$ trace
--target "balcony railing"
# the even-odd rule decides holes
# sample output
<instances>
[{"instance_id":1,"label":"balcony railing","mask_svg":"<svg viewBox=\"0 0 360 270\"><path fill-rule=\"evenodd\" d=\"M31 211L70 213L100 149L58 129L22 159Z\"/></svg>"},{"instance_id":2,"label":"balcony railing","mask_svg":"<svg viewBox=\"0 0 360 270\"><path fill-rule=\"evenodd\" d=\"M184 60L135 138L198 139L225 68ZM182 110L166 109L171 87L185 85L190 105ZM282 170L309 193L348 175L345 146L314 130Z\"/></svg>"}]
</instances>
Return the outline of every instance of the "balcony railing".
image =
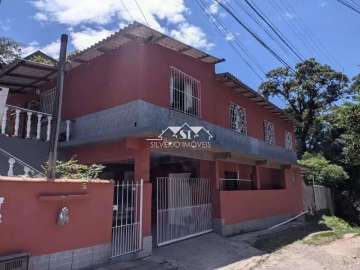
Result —
<instances>
[{"instance_id":1,"label":"balcony railing","mask_svg":"<svg viewBox=\"0 0 360 270\"><path fill-rule=\"evenodd\" d=\"M220 190L223 191L228 191L245 190L249 190L256 189L256 188L252 186L255 184L255 181L248 179L230 179L220 178Z\"/></svg>"},{"instance_id":2,"label":"balcony railing","mask_svg":"<svg viewBox=\"0 0 360 270\"><path fill-rule=\"evenodd\" d=\"M52 115L44 112L36 111L15 106L10 105L6 105L4 109L3 116L1 123L1 134L9 136L18 137L28 139L34 139L46 141L49 141L51 132L52 124ZM65 120L65 130L64 135L66 141L70 141L70 120Z\"/></svg>"},{"instance_id":3,"label":"balcony railing","mask_svg":"<svg viewBox=\"0 0 360 270\"><path fill-rule=\"evenodd\" d=\"M44 140L49 141L50 137L52 117L51 115L46 113L32 110L10 105L6 105L4 109L3 116L1 124L1 134L17 137L23 137L27 139L34 138L40 140Z\"/></svg>"}]
</instances>

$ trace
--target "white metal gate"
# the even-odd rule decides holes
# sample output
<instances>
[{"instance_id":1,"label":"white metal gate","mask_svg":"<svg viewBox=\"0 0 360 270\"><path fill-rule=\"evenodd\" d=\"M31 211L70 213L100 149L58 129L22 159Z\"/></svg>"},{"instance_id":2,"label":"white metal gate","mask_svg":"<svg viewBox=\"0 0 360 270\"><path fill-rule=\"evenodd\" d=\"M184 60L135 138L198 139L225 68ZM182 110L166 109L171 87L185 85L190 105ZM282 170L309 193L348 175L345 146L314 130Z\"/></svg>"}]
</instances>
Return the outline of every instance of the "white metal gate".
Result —
<instances>
[{"instance_id":1,"label":"white metal gate","mask_svg":"<svg viewBox=\"0 0 360 270\"><path fill-rule=\"evenodd\" d=\"M210 181L206 178L192 178L174 175L169 177L163 177L157 178L157 245L160 246L212 231L212 208L210 192Z\"/></svg>"},{"instance_id":2,"label":"white metal gate","mask_svg":"<svg viewBox=\"0 0 360 270\"><path fill-rule=\"evenodd\" d=\"M118 183L114 186L114 197L113 216L112 239L112 257L124 255L142 250L142 220L143 198L143 179L139 182L135 182L129 181Z\"/></svg>"}]
</instances>

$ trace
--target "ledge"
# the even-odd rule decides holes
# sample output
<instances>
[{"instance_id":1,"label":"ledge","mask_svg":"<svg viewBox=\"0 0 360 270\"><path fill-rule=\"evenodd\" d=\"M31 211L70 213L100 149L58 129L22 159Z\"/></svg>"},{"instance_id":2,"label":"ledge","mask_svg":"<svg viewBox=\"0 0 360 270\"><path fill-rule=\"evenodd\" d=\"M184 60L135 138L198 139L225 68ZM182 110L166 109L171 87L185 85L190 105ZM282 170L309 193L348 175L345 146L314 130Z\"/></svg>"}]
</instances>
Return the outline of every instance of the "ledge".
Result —
<instances>
[{"instance_id":1,"label":"ledge","mask_svg":"<svg viewBox=\"0 0 360 270\"><path fill-rule=\"evenodd\" d=\"M80 183L93 184L91 183L98 184L109 184L113 182L111 180L93 179L87 180L89 179L58 179L52 180L52 181L45 178L36 178L18 177L0 176L0 182L3 181L7 181L31 183L37 182L46 183Z\"/></svg>"},{"instance_id":2,"label":"ledge","mask_svg":"<svg viewBox=\"0 0 360 270\"><path fill-rule=\"evenodd\" d=\"M63 201L68 200L66 201L73 200L81 200L89 198L88 193L64 193L62 194L40 194L38 198L40 201L47 202L52 202Z\"/></svg>"}]
</instances>

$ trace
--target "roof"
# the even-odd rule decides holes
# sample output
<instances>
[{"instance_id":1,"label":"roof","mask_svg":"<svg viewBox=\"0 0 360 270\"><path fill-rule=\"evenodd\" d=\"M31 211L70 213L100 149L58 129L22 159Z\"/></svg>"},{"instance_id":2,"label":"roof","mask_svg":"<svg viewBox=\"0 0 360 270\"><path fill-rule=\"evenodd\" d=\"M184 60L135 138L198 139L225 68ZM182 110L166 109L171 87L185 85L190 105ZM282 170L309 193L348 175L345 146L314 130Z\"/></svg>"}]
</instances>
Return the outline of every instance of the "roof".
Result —
<instances>
[{"instance_id":1,"label":"roof","mask_svg":"<svg viewBox=\"0 0 360 270\"><path fill-rule=\"evenodd\" d=\"M291 121L292 123L297 124L296 120L282 109L277 106L271 102L259 93L251 88L236 77L232 74L228 72L216 74L216 80L221 82L227 86L231 87L235 91L255 102L271 112L276 114L280 116L280 118Z\"/></svg>"},{"instance_id":2,"label":"roof","mask_svg":"<svg viewBox=\"0 0 360 270\"><path fill-rule=\"evenodd\" d=\"M24 92L30 90L39 88L41 85L50 81L56 77L56 64L46 64L24 59L17 59L0 70L0 86L8 87L13 91L20 92Z\"/></svg>"},{"instance_id":3,"label":"roof","mask_svg":"<svg viewBox=\"0 0 360 270\"><path fill-rule=\"evenodd\" d=\"M35 60L38 59L40 57L41 60L45 60L46 62L47 63L52 64L56 64L57 62L57 60L46 54L40 50L38 50L30 54L23 58L23 59L32 61L37 62L39 62Z\"/></svg>"},{"instance_id":4,"label":"roof","mask_svg":"<svg viewBox=\"0 0 360 270\"><path fill-rule=\"evenodd\" d=\"M118 48L129 42L136 40L156 44L199 60L206 63L215 64L224 61L224 60L208 54L207 53L185 44L138 22L135 22L108 37L100 41L88 48L74 54L69 57L72 63L72 67L75 67L83 63L86 63L99 56L107 52Z\"/></svg>"}]
</instances>

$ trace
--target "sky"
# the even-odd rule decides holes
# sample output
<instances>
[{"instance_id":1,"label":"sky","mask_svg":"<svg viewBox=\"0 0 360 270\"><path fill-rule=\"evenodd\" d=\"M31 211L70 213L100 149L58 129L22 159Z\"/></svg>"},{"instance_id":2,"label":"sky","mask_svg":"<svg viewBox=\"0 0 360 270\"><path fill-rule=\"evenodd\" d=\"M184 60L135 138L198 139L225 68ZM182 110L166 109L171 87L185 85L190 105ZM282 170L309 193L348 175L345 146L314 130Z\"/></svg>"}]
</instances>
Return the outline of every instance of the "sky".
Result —
<instances>
[{"instance_id":1,"label":"sky","mask_svg":"<svg viewBox=\"0 0 360 270\"><path fill-rule=\"evenodd\" d=\"M148 25L166 34L220 58L225 58L226 61L216 66L216 72L231 72L241 80L256 90L264 78L266 72L282 64L222 8L212 0L15 0L0 0L0 35L11 38L21 43L24 56L38 49L54 57L59 55L59 37L63 32L69 35L69 51L84 49L135 20ZM328 64L338 71L342 71L350 77L360 73L360 15L341 5L335 0L249 0L268 20L302 59L313 57L323 64ZM265 24L243 0L221 0L221 2L232 10L240 20L252 29L261 40L284 59L292 67L301 60L275 38L273 33L267 34L263 29ZM218 29L215 23L220 21L223 26ZM257 18L257 22L251 18ZM203 6L199 6L199 1Z\"/></svg>"}]
</instances>

